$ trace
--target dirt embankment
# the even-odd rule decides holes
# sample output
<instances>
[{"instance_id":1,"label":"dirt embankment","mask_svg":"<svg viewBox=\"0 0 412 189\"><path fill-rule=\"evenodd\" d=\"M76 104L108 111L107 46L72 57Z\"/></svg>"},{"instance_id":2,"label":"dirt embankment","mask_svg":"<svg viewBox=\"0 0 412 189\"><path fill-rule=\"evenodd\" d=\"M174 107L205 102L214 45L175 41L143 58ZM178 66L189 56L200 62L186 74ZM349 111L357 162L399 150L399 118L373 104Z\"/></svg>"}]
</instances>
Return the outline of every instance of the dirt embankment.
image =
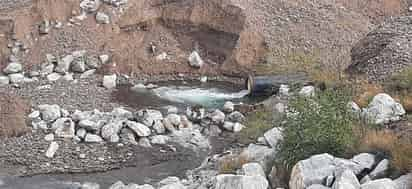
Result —
<instances>
[{"instance_id":1,"label":"dirt embankment","mask_svg":"<svg viewBox=\"0 0 412 189\"><path fill-rule=\"evenodd\" d=\"M104 25L97 24L95 20L95 13L89 14L86 19L71 26L66 26L68 20L79 14L79 0L33 0L31 4L12 9L13 11L3 12L1 20L11 20L13 24L11 30L12 35L8 35L8 41L0 44L4 48L13 36L30 47L29 53L25 54L22 62L29 68L33 65L37 65L43 62L47 53L62 56L76 50L86 49L90 54L97 55L106 53L112 55L112 60L118 66L115 70L132 75L141 73L152 74L201 73L212 75L224 73L242 73L243 68L258 63L265 53L264 38L252 29L245 26L246 16L243 9L232 4L220 0L204 1L185 0L181 1L161 1L157 0L131 1L125 7L117 8L104 4L97 10L110 15L111 23ZM192 50L197 50L207 64L199 70L189 67L187 59ZM56 21L61 22L65 25L60 29L52 28L48 35L39 35L38 28L42 20L49 20L52 24ZM167 53L166 59L160 60L156 57L163 53ZM155 47L156 51L152 53L152 47ZM5 55L2 62L6 64Z\"/></svg>"}]
</instances>

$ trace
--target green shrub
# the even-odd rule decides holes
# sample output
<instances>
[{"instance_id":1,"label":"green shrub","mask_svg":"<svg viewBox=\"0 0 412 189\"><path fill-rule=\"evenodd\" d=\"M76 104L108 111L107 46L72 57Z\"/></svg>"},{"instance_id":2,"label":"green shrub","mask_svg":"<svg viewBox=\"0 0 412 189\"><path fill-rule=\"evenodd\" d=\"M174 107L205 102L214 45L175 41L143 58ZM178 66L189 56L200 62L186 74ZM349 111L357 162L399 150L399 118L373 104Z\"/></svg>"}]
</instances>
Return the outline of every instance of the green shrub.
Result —
<instances>
[{"instance_id":1,"label":"green shrub","mask_svg":"<svg viewBox=\"0 0 412 189\"><path fill-rule=\"evenodd\" d=\"M412 67L409 67L401 72L393 75L385 84L386 86L389 90L404 91L412 91Z\"/></svg>"},{"instance_id":2,"label":"green shrub","mask_svg":"<svg viewBox=\"0 0 412 189\"><path fill-rule=\"evenodd\" d=\"M240 142L247 144L256 141L258 137L259 137L263 136L264 132L265 132L273 127L273 118L271 113L262 110L262 111L253 112L248 115L247 116L247 121L245 125L247 127L243 129L240 134Z\"/></svg>"},{"instance_id":3,"label":"green shrub","mask_svg":"<svg viewBox=\"0 0 412 189\"><path fill-rule=\"evenodd\" d=\"M309 157L315 154L325 153L329 153L336 156L342 156L346 150L353 142L353 113L346 107L351 98L348 91L341 90L336 91L329 89L310 98L295 97L290 101L289 108L294 111L293 115L287 116L284 126L284 139L280 146L280 159L285 166L289 169L298 161Z\"/></svg>"}]
</instances>

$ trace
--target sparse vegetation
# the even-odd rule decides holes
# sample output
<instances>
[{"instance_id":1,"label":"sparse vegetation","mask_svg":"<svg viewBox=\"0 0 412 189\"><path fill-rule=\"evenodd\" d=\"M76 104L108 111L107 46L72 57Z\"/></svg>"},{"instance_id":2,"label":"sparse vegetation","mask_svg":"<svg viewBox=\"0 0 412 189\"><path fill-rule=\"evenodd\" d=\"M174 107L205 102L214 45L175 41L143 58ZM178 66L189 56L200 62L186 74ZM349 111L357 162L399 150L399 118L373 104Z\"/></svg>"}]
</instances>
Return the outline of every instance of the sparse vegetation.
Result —
<instances>
[{"instance_id":1,"label":"sparse vegetation","mask_svg":"<svg viewBox=\"0 0 412 189\"><path fill-rule=\"evenodd\" d=\"M227 174L234 173L239 169L245 164L248 163L248 160L246 156L242 155L227 155L227 156L222 158L219 162L218 167L219 165L219 172L222 174Z\"/></svg>"},{"instance_id":2,"label":"sparse vegetation","mask_svg":"<svg viewBox=\"0 0 412 189\"><path fill-rule=\"evenodd\" d=\"M240 141L243 143L248 143L256 141L258 137L260 137L268 130L273 127L273 117L271 113L270 112L262 111L256 111L258 112L253 112L248 115L247 117L246 128L242 130L241 134L240 135Z\"/></svg>"},{"instance_id":3,"label":"sparse vegetation","mask_svg":"<svg viewBox=\"0 0 412 189\"><path fill-rule=\"evenodd\" d=\"M402 172L407 172L408 170L412 170L412 142L402 137L397 136L395 132L391 130L383 130L367 129L360 138L359 142L356 146L358 147L357 151L362 152L370 152L375 153L377 152L384 153L384 155L391 159L392 167Z\"/></svg>"},{"instance_id":4,"label":"sparse vegetation","mask_svg":"<svg viewBox=\"0 0 412 189\"><path fill-rule=\"evenodd\" d=\"M348 147L352 145L353 141L353 137L352 132L353 128L353 116L346 106L350 98L347 92L341 90L337 91L327 90L312 98L295 97L291 101L289 105L294 112L294 114L287 117L284 127L284 139L280 146L280 155L281 161L285 164L287 168L291 168L297 161L307 158L315 154L328 153L338 156L342 156Z\"/></svg>"}]
</instances>

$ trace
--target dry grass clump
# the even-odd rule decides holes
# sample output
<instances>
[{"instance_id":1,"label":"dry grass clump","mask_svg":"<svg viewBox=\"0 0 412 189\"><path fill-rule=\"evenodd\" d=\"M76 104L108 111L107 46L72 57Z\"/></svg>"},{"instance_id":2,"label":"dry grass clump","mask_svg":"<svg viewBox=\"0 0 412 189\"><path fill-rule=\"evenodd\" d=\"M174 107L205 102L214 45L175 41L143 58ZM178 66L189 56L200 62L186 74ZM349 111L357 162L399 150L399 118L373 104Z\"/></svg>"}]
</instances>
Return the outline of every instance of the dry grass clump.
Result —
<instances>
[{"instance_id":1,"label":"dry grass clump","mask_svg":"<svg viewBox=\"0 0 412 189\"><path fill-rule=\"evenodd\" d=\"M354 98L354 102L356 102L361 108L368 106L368 104L372 101L373 97L380 93L384 92L384 90L382 86L378 84L368 83L367 81L363 80L361 81L359 81L356 85L356 89Z\"/></svg>"},{"instance_id":2,"label":"dry grass clump","mask_svg":"<svg viewBox=\"0 0 412 189\"><path fill-rule=\"evenodd\" d=\"M412 145L411 141L404 138L398 136L394 131L390 130L379 130L367 129L360 139L358 147L358 151L363 152L383 152L391 158L392 167L403 172L406 172L412 170Z\"/></svg>"},{"instance_id":3,"label":"dry grass clump","mask_svg":"<svg viewBox=\"0 0 412 189\"><path fill-rule=\"evenodd\" d=\"M236 173L236 170L241 168L244 164L248 163L249 161L246 155L242 155L242 154L240 155L228 155L219 160L218 167L219 171L221 174L225 174Z\"/></svg>"},{"instance_id":4,"label":"dry grass clump","mask_svg":"<svg viewBox=\"0 0 412 189\"><path fill-rule=\"evenodd\" d=\"M29 129L26 125L25 118L26 114L28 111L28 105L25 101L18 97L8 94L4 93L0 93L0 137L11 137L20 136L29 131Z\"/></svg>"}]
</instances>

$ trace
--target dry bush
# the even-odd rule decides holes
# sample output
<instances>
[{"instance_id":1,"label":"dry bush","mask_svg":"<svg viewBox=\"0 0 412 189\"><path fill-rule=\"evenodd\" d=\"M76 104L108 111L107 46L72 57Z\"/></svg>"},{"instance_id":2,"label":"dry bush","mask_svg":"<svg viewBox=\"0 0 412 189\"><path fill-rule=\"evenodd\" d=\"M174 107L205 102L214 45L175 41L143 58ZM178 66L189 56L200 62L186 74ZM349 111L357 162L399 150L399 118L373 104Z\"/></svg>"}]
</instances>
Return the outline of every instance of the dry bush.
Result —
<instances>
[{"instance_id":1,"label":"dry bush","mask_svg":"<svg viewBox=\"0 0 412 189\"><path fill-rule=\"evenodd\" d=\"M29 129L26 125L25 118L26 114L28 111L28 103L21 99L21 98L4 93L0 93L0 137L11 137L20 136L29 131Z\"/></svg>"},{"instance_id":2,"label":"dry bush","mask_svg":"<svg viewBox=\"0 0 412 189\"><path fill-rule=\"evenodd\" d=\"M391 158L391 163L394 168L403 172L407 172L408 170L412 170L412 143L405 138L399 137L394 131L388 130L379 130L367 129L362 135L360 139L358 147L358 151L363 152L383 152Z\"/></svg>"},{"instance_id":3,"label":"dry bush","mask_svg":"<svg viewBox=\"0 0 412 189\"><path fill-rule=\"evenodd\" d=\"M246 155L245 155L239 154L241 155L228 155L219 160L218 166L220 174L225 174L236 173L236 170L241 168L244 164L248 163L249 161Z\"/></svg>"},{"instance_id":4,"label":"dry bush","mask_svg":"<svg viewBox=\"0 0 412 189\"><path fill-rule=\"evenodd\" d=\"M363 80L361 80L356 83L354 101L355 102L362 108L368 106L369 102L370 103L374 96L384 91L383 87L381 85L377 84L368 83L367 81Z\"/></svg>"}]
</instances>

